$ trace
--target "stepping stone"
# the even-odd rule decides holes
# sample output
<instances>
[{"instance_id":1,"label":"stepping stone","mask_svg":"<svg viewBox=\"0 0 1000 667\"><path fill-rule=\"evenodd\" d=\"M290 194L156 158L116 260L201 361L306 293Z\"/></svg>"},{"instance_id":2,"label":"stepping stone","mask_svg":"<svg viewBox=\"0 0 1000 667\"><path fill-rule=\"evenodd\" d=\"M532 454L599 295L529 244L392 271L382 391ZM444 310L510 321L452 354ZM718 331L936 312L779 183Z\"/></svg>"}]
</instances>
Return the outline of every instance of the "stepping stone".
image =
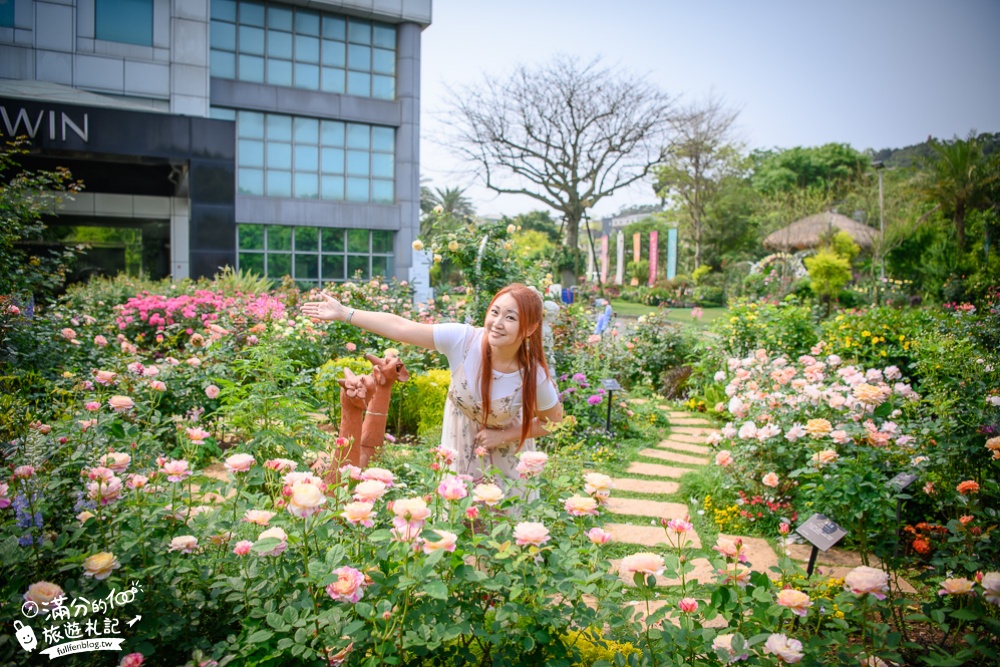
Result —
<instances>
[{"instance_id":1,"label":"stepping stone","mask_svg":"<svg viewBox=\"0 0 1000 667\"><path fill-rule=\"evenodd\" d=\"M228 471L223 463L217 462L207 467L200 471L203 475L216 480L229 483L228 482L232 481L229 475Z\"/></svg>"},{"instance_id":2,"label":"stepping stone","mask_svg":"<svg viewBox=\"0 0 1000 667\"><path fill-rule=\"evenodd\" d=\"M608 511L612 513L644 517L648 517L657 521L662 518L670 519L675 518L682 518L690 513L685 504L679 503L639 499L610 497L605 506ZM662 527L656 527L662 531Z\"/></svg>"},{"instance_id":3,"label":"stepping stone","mask_svg":"<svg viewBox=\"0 0 1000 667\"><path fill-rule=\"evenodd\" d=\"M762 538L735 536L720 534L719 537L733 539L740 538L743 542L743 549L747 556L752 571L761 572L765 573L773 577L778 575L769 569L778 566L778 557L767 541Z\"/></svg>"},{"instance_id":4,"label":"stepping stone","mask_svg":"<svg viewBox=\"0 0 1000 667\"><path fill-rule=\"evenodd\" d=\"M672 535L668 537L668 531L660 525L651 526L647 525L623 524L604 524L603 529L612 534L612 540L616 542L653 547L660 545L668 550L672 545L669 539L675 539ZM686 532L685 546L691 548L701 548L701 539L694 530Z\"/></svg>"},{"instance_id":5,"label":"stepping stone","mask_svg":"<svg viewBox=\"0 0 1000 667\"><path fill-rule=\"evenodd\" d=\"M696 465L707 465L710 461L706 458L699 457L658 449L653 449L647 448L638 452L639 455L655 458L681 464Z\"/></svg>"},{"instance_id":6,"label":"stepping stone","mask_svg":"<svg viewBox=\"0 0 1000 667\"><path fill-rule=\"evenodd\" d=\"M673 437L673 435L684 434L702 438L702 440L720 429L715 428L681 425L679 426L671 426L670 432Z\"/></svg>"},{"instance_id":7,"label":"stepping stone","mask_svg":"<svg viewBox=\"0 0 1000 667\"><path fill-rule=\"evenodd\" d=\"M673 436L661 442L656 446L661 448L687 452L694 454L710 455L712 449L707 446L676 441Z\"/></svg>"},{"instance_id":8,"label":"stepping stone","mask_svg":"<svg viewBox=\"0 0 1000 667\"><path fill-rule=\"evenodd\" d=\"M668 417L669 421L672 426L690 426L706 428L711 428L713 425L709 422L703 419L697 418L682 418Z\"/></svg>"},{"instance_id":9,"label":"stepping stone","mask_svg":"<svg viewBox=\"0 0 1000 667\"><path fill-rule=\"evenodd\" d=\"M842 578L853 569L863 564L859 555L855 552L834 547L826 551L819 551L814 576L818 575L828 577ZM785 548L791 558L801 562L804 569L808 561L812 547L807 544L790 544ZM901 577L897 580L900 591L907 593L916 593L914 587ZM869 559L870 567L880 568L880 560L870 555Z\"/></svg>"},{"instance_id":10,"label":"stepping stone","mask_svg":"<svg viewBox=\"0 0 1000 667\"><path fill-rule=\"evenodd\" d=\"M629 398L626 402L638 405L643 405L647 403L647 399L637 398Z\"/></svg>"},{"instance_id":11,"label":"stepping stone","mask_svg":"<svg viewBox=\"0 0 1000 667\"><path fill-rule=\"evenodd\" d=\"M694 582L703 583L711 583L717 581L717 574L715 569L706 558L695 558L689 562L694 566L694 570L685 574L685 580L689 585ZM682 581L679 577L668 578L665 574L656 577L656 586L679 586ZM634 587L634 581L631 576L622 576L619 569L621 559L614 559L610 561L614 572L618 572L621 579L627 587ZM644 609L645 604L640 601L641 608Z\"/></svg>"},{"instance_id":12,"label":"stepping stone","mask_svg":"<svg viewBox=\"0 0 1000 667\"><path fill-rule=\"evenodd\" d=\"M613 491L626 491L638 493L661 494L667 495L676 493L679 489L679 485L675 482L642 480L641 479L619 478L621 479L613 479Z\"/></svg>"},{"instance_id":13,"label":"stepping stone","mask_svg":"<svg viewBox=\"0 0 1000 667\"><path fill-rule=\"evenodd\" d=\"M675 478L679 478L693 470L657 464L638 462L632 462L626 472L626 473L659 477Z\"/></svg>"},{"instance_id":14,"label":"stepping stone","mask_svg":"<svg viewBox=\"0 0 1000 667\"><path fill-rule=\"evenodd\" d=\"M708 449L707 440L708 435L700 436L682 433L671 432L668 437L669 440L702 446Z\"/></svg>"}]
</instances>

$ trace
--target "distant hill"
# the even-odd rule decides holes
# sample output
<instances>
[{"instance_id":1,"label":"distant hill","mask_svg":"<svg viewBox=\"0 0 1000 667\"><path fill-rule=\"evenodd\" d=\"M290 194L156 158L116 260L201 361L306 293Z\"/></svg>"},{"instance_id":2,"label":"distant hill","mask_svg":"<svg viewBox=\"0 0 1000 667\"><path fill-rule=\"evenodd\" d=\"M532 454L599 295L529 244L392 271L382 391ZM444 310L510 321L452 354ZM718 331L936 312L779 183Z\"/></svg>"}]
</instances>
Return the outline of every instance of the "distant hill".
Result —
<instances>
[{"instance_id":1,"label":"distant hill","mask_svg":"<svg viewBox=\"0 0 1000 667\"><path fill-rule=\"evenodd\" d=\"M931 136L926 142L902 148L887 148L874 152L872 159L882 161L886 167L906 167L917 166L923 160L931 157L933 153L929 143ZM977 138L982 142L984 154L987 156L1000 151L1000 133L980 133Z\"/></svg>"}]
</instances>

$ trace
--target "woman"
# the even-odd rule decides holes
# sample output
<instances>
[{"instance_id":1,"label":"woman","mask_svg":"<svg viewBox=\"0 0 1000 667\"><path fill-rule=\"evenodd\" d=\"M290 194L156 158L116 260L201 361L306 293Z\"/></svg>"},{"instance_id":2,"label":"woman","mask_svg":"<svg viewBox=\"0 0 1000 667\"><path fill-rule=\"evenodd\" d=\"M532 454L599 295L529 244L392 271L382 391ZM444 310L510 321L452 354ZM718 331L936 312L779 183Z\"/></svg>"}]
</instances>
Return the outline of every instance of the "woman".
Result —
<instances>
[{"instance_id":1,"label":"woman","mask_svg":"<svg viewBox=\"0 0 1000 667\"><path fill-rule=\"evenodd\" d=\"M492 466L499 468L507 478L516 479L517 452L534 450L534 438L547 434L546 424L562 421L563 413L556 386L549 372L542 344L541 329L543 308L541 297L529 287L515 283L501 289L493 298L486 313L484 327L453 323L431 325L416 322L388 313L357 310L322 292L323 301L305 303L301 310L306 316L322 320L344 321L389 339L438 351L447 357L452 377L444 412L442 444L458 452L453 470L479 479Z\"/></svg>"}]
</instances>

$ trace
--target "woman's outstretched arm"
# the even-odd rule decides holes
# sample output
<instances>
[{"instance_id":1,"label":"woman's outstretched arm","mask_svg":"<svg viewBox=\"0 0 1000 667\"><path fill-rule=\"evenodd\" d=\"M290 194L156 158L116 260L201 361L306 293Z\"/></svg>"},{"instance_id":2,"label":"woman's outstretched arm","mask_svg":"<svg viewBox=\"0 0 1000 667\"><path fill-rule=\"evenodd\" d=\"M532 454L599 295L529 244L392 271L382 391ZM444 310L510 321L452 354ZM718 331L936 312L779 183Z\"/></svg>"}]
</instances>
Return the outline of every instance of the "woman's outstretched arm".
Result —
<instances>
[{"instance_id":1,"label":"woman's outstretched arm","mask_svg":"<svg viewBox=\"0 0 1000 667\"><path fill-rule=\"evenodd\" d=\"M319 320L347 322L378 335L401 343L414 345L434 350L433 325L415 322L390 313L360 310L343 304L324 292L320 292L321 301L311 301L302 305L301 310L305 316Z\"/></svg>"}]
</instances>

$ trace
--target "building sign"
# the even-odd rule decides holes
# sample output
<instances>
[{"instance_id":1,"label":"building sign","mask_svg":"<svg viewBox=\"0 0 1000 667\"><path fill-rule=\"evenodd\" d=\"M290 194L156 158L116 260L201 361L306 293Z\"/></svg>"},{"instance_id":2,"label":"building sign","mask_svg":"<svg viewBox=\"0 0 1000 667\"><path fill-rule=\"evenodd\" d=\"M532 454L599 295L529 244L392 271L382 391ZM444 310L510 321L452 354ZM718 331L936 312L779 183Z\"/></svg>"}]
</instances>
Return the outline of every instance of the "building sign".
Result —
<instances>
[{"instance_id":1,"label":"building sign","mask_svg":"<svg viewBox=\"0 0 1000 667\"><path fill-rule=\"evenodd\" d=\"M79 111L75 120L68 113L51 109L42 109L29 111L23 107L18 108L5 106L0 106L0 118L3 124L2 128L9 138L25 135L34 140L41 133L41 137L53 141L67 141L67 129L74 134L85 143L89 141L89 117L87 112Z\"/></svg>"}]
</instances>

